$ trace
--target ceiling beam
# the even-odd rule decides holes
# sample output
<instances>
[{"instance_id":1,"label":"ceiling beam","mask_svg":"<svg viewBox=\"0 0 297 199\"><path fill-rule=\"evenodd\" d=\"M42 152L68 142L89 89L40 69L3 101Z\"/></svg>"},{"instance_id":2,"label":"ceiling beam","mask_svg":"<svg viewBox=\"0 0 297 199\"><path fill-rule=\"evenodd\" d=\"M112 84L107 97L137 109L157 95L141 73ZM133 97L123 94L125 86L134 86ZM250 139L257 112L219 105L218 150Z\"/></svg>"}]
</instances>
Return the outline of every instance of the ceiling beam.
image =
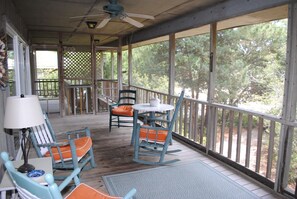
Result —
<instances>
[{"instance_id":1,"label":"ceiling beam","mask_svg":"<svg viewBox=\"0 0 297 199\"><path fill-rule=\"evenodd\" d=\"M46 30L32 30L28 31L31 33L32 32L42 32L57 33L57 35L61 33L62 34L79 34L90 35L90 34L89 32L85 32L77 31L76 32L70 31L62 31ZM91 33L91 34L100 36L106 36L115 37L119 37L123 35L119 34L113 34L103 33L99 33L93 32L95 33Z\"/></svg>"},{"instance_id":2,"label":"ceiling beam","mask_svg":"<svg viewBox=\"0 0 297 199\"><path fill-rule=\"evenodd\" d=\"M140 30L130 35L123 37L122 42L123 46L162 36L198 27L220 21L239 16L263 10L283 5L295 0L261 0L263 1L255 0L229 0L210 7L205 8L201 10L195 11L166 22L162 23L146 29ZM118 41L113 42L109 44L112 46L118 46Z\"/></svg>"}]
</instances>

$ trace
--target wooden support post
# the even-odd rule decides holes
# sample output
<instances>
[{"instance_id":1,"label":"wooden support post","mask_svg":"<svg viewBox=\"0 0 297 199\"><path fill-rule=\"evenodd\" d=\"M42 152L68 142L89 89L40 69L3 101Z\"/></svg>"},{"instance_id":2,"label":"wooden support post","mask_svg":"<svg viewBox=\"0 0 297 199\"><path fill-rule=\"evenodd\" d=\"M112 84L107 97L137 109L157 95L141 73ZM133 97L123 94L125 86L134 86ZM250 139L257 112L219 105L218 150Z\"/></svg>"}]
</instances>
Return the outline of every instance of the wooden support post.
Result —
<instances>
[{"instance_id":1,"label":"wooden support post","mask_svg":"<svg viewBox=\"0 0 297 199\"><path fill-rule=\"evenodd\" d=\"M287 55L285 81L285 88L284 93L283 106L282 119L286 121L283 122L288 122L295 121L296 117L296 112L297 92L296 94L297 86L297 5L296 1L289 4L288 19L288 24L287 47ZM278 169L276 174L275 185L274 189L282 193L288 184L288 178L289 174L291 157L292 149L292 144L294 129L292 126L282 125L281 129L280 138L280 143L278 157L277 167Z\"/></svg>"},{"instance_id":2,"label":"wooden support post","mask_svg":"<svg viewBox=\"0 0 297 199\"><path fill-rule=\"evenodd\" d=\"M36 86L35 82L37 78L37 71L36 56L36 50L33 48L31 48L30 59L31 71L30 69L31 73L31 80L32 84L31 82L32 88L32 94L36 95L37 94L36 91Z\"/></svg>"},{"instance_id":3,"label":"wooden support post","mask_svg":"<svg viewBox=\"0 0 297 199\"><path fill-rule=\"evenodd\" d=\"M59 102L60 112L60 116L63 117L65 116L65 111L64 98L65 94L64 89L64 74L63 57L63 52L62 37L62 33L59 33L59 37L58 54L58 70L59 88Z\"/></svg>"},{"instance_id":4,"label":"wooden support post","mask_svg":"<svg viewBox=\"0 0 297 199\"><path fill-rule=\"evenodd\" d=\"M132 52L132 46L130 43L128 46L128 85L130 89L130 85L132 84L132 66L133 68L132 63L132 55L133 57Z\"/></svg>"},{"instance_id":5,"label":"wooden support post","mask_svg":"<svg viewBox=\"0 0 297 199\"><path fill-rule=\"evenodd\" d=\"M174 90L175 76L175 47L176 49L175 40L175 34L173 33L169 35L169 85L168 89L169 96L168 101L167 103L171 104L171 99L174 94Z\"/></svg>"},{"instance_id":6,"label":"wooden support post","mask_svg":"<svg viewBox=\"0 0 297 199\"><path fill-rule=\"evenodd\" d=\"M122 90L122 39L123 38L119 37L119 43L117 51L117 67L118 75L117 77L118 81L118 90Z\"/></svg>"},{"instance_id":7,"label":"wooden support post","mask_svg":"<svg viewBox=\"0 0 297 199\"><path fill-rule=\"evenodd\" d=\"M91 68L92 88L92 100L93 114L96 114L97 109L98 111L97 104L97 83L96 66L96 46L94 41L94 37L93 33L90 37L91 49ZM87 98L86 100L88 100Z\"/></svg>"},{"instance_id":8,"label":"wooden support post","mask_svg":"<svg viewBox=\"0 0 297 199\"><path fill-rule=\"evenodd\" d=\"M111 55L111 79L114 80L115 79L114 74L114 51L112 50L110 51Z\"/></svg>"},{"instance_id":9,"label":"wooden support post","mask_svg":"<svg viewBox=\"0 0 297 199\"><path fill-rule=\"evenodd\" d=\"M216 63L216 52L217 32L217 24L215 23L210 25L210 61L209 72L208 93L208 97L207 99L210 105L213 102L215 85ZM215 112L214 108L208 106L207 111L207 136L206 147L206 151L208 154L208 150L213 150L213 148L215 140L215 134L214 129L215 123L214 125Z\"/></svg>"}]
</instances>

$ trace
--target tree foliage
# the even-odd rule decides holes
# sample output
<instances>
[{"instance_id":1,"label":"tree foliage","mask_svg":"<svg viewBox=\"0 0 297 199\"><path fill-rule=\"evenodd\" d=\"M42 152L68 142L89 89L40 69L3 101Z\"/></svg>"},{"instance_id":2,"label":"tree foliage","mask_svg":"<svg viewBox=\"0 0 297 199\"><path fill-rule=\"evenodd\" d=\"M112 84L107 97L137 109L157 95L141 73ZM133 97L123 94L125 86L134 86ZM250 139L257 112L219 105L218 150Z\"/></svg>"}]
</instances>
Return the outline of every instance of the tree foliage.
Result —
<instances>
[{"instance_id":1,"label":"tree foliage","mask_svg":"<svg viewBox=\"0 0 297 199\"><path fill-rule=\"evenodd\" d=\"M208 81L209 77L208 73L209 69L209 34L205 35L201 35L178 39L176 42L176 78L177 86L181 86L182 88L186 88L190 89L191 93L191 97L198 99L199 97L199 93L206 91L208 87Z\"/></svg>"},{"instance_id":2,"label":"tree foliage","mask_svg":"<svg viewBox=\"0 0 297 199\"><path fill-rule=\"evenodd\" d=\"M265 103L277 103L270 100L277 98L281 102L279 99L282 95L285 67L286 21L278 21L274 22L266 23L219 31L218 33L217 56L217 74L215 91L215 98L217 102L236 106L243 103L251 101L261 101Z\"/></svg>"},{"instance_id":3,"label":"tree foliage","mask_svg":"<svg viewBox=\"0 0 297 199\"><path fill-rule=\"evenodd\" d=\"M134 48L132 53L133 55L133 65L132 78L133 84L139 86L154 90L163 92L168 93L168 84L169 80L168 73L168 63L169 59L168 54L169 45L167 40L166 42L162 42L139 47L138 48Z\"/></svg>"}]
</instances>

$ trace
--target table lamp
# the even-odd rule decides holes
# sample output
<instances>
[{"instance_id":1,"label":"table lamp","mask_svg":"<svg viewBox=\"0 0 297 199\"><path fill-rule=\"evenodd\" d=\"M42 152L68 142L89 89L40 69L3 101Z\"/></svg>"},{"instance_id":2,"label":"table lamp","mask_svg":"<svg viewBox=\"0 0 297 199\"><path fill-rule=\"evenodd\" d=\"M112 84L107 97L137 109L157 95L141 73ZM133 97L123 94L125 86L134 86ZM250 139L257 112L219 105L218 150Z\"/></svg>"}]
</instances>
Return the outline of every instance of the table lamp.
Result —
<instances>
[{"instance_id":1,"label":"table lamp","mask_svg":"<svg viewBox=\"0 0 297 199\"><path fill-rule=\"evenodd\" d=\"M22 152L23 154L24 164L18 168L18 171L25 173L36 168L32 165L28 164L28 157L29 149L30 148L26 149L27 136L26 132L28 131L30 127L41 125L44 121L44 117L41 108L37 95L22 95L20 96L12 96L7 98L4 121L4 128L9 129L19 129L22 131L21 146Z\"/></svg>"}]
</instances>

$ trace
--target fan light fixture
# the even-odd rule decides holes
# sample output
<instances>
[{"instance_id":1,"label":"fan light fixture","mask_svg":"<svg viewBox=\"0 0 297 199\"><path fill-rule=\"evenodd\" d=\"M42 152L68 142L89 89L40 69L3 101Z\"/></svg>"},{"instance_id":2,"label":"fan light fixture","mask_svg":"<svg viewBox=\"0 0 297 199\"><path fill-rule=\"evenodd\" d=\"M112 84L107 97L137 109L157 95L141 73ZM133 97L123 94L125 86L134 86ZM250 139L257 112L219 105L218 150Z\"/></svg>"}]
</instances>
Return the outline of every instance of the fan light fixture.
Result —
<instances>
[{"instance_id":1,"label":"fan light fixture","mask_svg":"<svg viewBox=\"0 0 297 199\"><path fill-rule=\"evenodd\" d=\"M95 29L93 28L99 29L104 27L111 20L115 18L117 18L134 26L138 28L140 28L145 27L143 23L133 19L134 18L147 19L151 19L151 20L155 19L154 16L143 14L131 13L123 11L125 10L123 6L118 3L118 0L109 0L109 4L103 6L103 13L105 16L101 22L97 25L97 22L93 21L86 21L87 24L90 29ZM69 17L72 19L81 18L86 19L84 18L91 17L100 16L103 14L98 14L94 15L88 15Z\"/></svg>"},{"instance_id":2,"label":"fan light fixture","mask_svg":"<svg viewBox=\"0 0 297 199\"><path fill-rule=\"evenodd\" d=\"M95 21L86 21L86 23L89 29L95 29L95 28L97 24L97 22Z\"/></svg>"}]
</instances>

